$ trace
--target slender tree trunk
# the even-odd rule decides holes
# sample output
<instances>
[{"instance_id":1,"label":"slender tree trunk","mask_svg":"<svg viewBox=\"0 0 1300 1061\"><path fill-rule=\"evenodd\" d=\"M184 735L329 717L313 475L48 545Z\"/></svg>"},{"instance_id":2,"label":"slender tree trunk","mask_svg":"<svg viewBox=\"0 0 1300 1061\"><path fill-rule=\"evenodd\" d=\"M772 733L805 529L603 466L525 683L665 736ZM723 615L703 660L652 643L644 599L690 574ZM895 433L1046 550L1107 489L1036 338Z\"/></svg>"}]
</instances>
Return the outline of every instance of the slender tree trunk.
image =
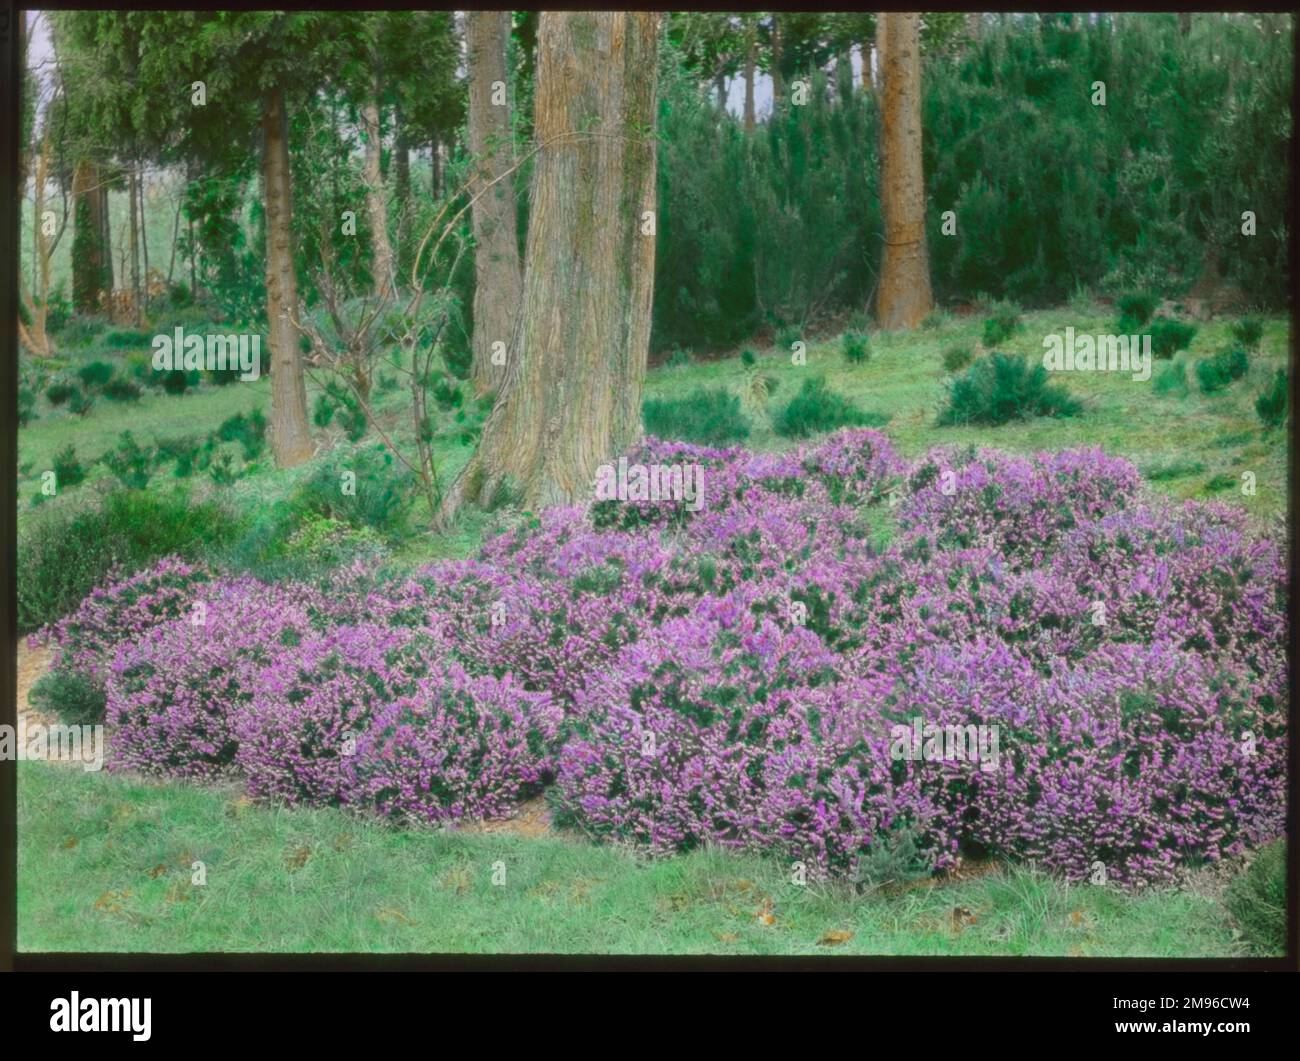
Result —
<instances>
[{"instance_id":1,"label":"slender tree trunk","mask_svg":"<svg viewBox=\"0 0 1300 1061\"><path fill-rule=\"evenodd\" d=\"M431 141L431 189L432 195L435 200L442 196L442 183L440 141L440 136L436 132Z\"/></svg>"},{"instance_id":2,"label":"slender tree trunk","mask_svg":"<svg viewBox=\"0 0 1300 1061\"><path fill-rule=\"evenodd\" d=\"M365 140L364 178L366 186L366 201L372 247L374 291L379 297L386 298L392 294L394 267L393 253L388 233L386 193L381 172L381 128L376 86L376 96L366 101L360 110Z\"/></svg>"},{"instance_id":3,"label":"slender tree trunk","mask_svg":"<svg viewBox=\"0 0 1300 1061\"><path fill-rule=\"evenodd\" d=\"M105 264L104 289L110 293L116 288L116 278L114 268L113 245L110 208L111 203L108 184L108 173L100 169L100 215L103 226L102 244Z\"/></svg>"},{"instance_id":4,"label":"slender tree trunk","mask_svg":"<svg viewBox=\"0 0 1300 1061\"><path fill-rule=\"evenodd\" d=\"M718 107L719 111L725 112L727 100L726 79L724 73L718 73L714 80L714 86L717 97Z\"/></svg>"},{"instance_id":5,"label":"slender tree trunk","mask_svg":"<svg viewBox=\"0 0 1300 1061\"><path fill-rule=\"evenodd\" d=\"M145 183L145 170L141 167L137 183L139 202L140 236L142 258L143 280L143 305L137 310L137 319L139 323L143 323L144 311L149 305L150 271L147 226Z\"/></svg>"},{"instance_id":6,"label":"slender tree trunk","mask_svg":"<svg viewBox=\"0 0 1300 1061\"><path fill-rule=\"evenodd\" d=\"M655 211L656 50L659 15L652 13L543 11L540 22L535 108L537 153L525 263L524 294L502 392L486 423L479 449L447 497L441 514L446 521L463 500L494 500L508 483L517 488L523 504L532 509L574 502L590 493L598 468L641 435L640 407L650 329L655 242L647 226Z\"/></svg>"},{"instance_id":7,"label":"slender tree trunk","mask_svg":"<svg viewBox=\"0 0 1300 1061\"><path fill-rule=\"evenodd\" d=\"M133 314L138 327L141 301L139 246L139 222L137 188L138 175L134 162L127 169L127 188L129 200L129 255Z\"/></svg>"},{"instance_id":8,"label":"slender tree trunk","mask_svg":"<svg viewBox=\"0 0 1300 1061\"><path fill-rule=\"evenodd\" d=\"M925 228L925 187L923 179L919 15L892 12L878 16L886 29L881 123L882 148L881 181L885 244L876 310L880 326L888 331L917 327L933 307Z\"/></svg>"},{"instance_id":9,"label":"slender tree trunk","mask_svg":"<svg viewBox=\"0 0 1300 1061\"><path fill-rule=\"evenodd\" d=\"M394 205L396 212L396 244L397 268L400 276L406 273L409 264L407 241L410 224L411 200L410 167L410 143L404 119L399 110L395 112L396 126L394 161Z\"/></svg>"},{"instance_id":10,"label":"slender tree trunk","mask_svg":"<svg viewBox=\"0 0 1300 1061\"><path fill-rule=\"evenodd\" d=\"M505 374L504 358L493 364L493 343L510 344L522 293L522 273L517 240L514 182L508 175L475 201L472 208L476 281L473 305L473 384L477 395L499 389ZM469 192L475 196L513 164L509 102L493 102L494 83L506 83L506 52L510 15L508 11L490 12L467 12L466 39L469 56L469 146L475 165Z\"/></svg>"},{"instance_id":11,"label":"slender tree trunk","mask_svg":"<svg viewBox=\"0 0 1300 1061\"><path fill-rule=\"evenodd\" d=\"M292 194L288 149L287 121L283 90L277 87L266 96L263 113L263 174L266 226L267 314L269 320L272 386L271 439L277 467L287 467L301 463L313 455L307 420L305 386L296 330L292 322L299 310L291 226Z\"/></svg>"},{"instance_id":12,"label":"slender tree trunk","mask_svg":"<svg viewBox=\"0 0 1300 1061\"><path fill-rule=\"evenodd\" d=\"M782 41L780 19L780 14L775 11L772 15L772 48L771 71L773 86L773 106L774 112L784 99L786 93L784 76L781 68L782 56Z\"/></svg>"},{"instance_id":13,"label":"slender tree trunk","mask_svg":"<svg viewBox=\"0 0 1300 1061\"><path fill-rule=\"evenodd\" d=\"M836 54L835 80L838 94L841 100L847 100L851 98L853 89L853 80L851 54L851 46L846 46Z\"/></svg>"},{"instance_id":14,"label":"slender tree trunk","mask_svg":"<svg viewBox=\"0 0 1300 1061\"><path fill-rule=\"evenodd\" d=\"M102 198L97 167L87 158L78 161L74 169L72 192L74 216L74 227L72 261L72 293L75 310L84 313L98 310L100 293L104 286L105 262L103 238Z\"/></svg>"},{"instance_id":15,"label":"slender tree trunk","mask_svg":"<svg viewBox=\"0 0 1300 1061\"><path fill-rule=\"evenodd\" d=\"M744 66L745 88L744 115L744 127L746 132L753 132L756 124L755 105L755 87L757 44L756 28L752 20L747 30L746 53Z\"/></svg>"}]
</instances>

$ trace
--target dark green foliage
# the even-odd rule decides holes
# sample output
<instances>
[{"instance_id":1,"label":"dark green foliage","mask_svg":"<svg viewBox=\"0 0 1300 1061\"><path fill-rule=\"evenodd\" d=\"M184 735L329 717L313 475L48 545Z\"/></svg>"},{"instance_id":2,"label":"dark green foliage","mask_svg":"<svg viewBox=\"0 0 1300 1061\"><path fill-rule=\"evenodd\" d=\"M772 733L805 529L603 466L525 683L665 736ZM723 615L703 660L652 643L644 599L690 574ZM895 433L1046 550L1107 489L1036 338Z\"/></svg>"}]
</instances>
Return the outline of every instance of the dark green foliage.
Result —
<instances>
[{"instance_id":1,"label":"dark green foliage","mask_svg":"<svg viewBox=\"0 0 1300 1061\"><path fill-rule=\"evenodd\" d=\"M959 371L971 363L974 359L973 351L967 346L954 346L945 350L943 356L943 365L945 370L949 372Z\"/></svg>"},{"instance_id":2,"label":"dark green foliage","mask_svg":"<svg viewBox=\"0 0 1300 1061\"><path fill-rule=\"evenodd\" d=\"M812 76L807 105L783 107L751 137L734 116L721 112L694 76L680 69L673 46L661 46L657 233L652 344L656 352L684 345L703 350L730 347L756 332L767 321L808 321L829 307L864 305L879 264L880 219L874 97L857 91L846 100L833 99L820 72Z\"/></svg>"},{"instance_id":3,"label":"dark green foliage","mask_svg":"<svg viewBox=\"0 0 1300 1061\"><path fill-rule=\"evenodd\" d=\"M1258 416L1268 428L1282 426L1286 419L1288 400L1288 378L1285 369L1278 368L1275 373L1270 384L1258 397L1255 406Z\"/></svg>"},{"instance_id":4,"label":"dark green foliage","mask_svg":"<svg viewBox=\"0 0 1300 1061\"><path fill-rule=\"evenodd\" d=\"M1232 881L1225 895L1226 904L1252 948L1258 953L1280 955L1286 952L1287 904L1286 840L1279 838L1260 848L1247 871Z\"/></svg>"},{"instance_id":5,"label":"dark green foliage","mask_svg":"<svg viewBox=\"0 0 1300 1061\"><path fill-rule=\"evenodd\" d=\"M442 373L435 373L433 377L433 395L439 407L445 412L460 408L464 399L461 389L451 377Z\"/></svg>"},{"instance_id":6,"label":"dark green foliage","mask_svg":"<svg viewBox=\"0 0 1300 1061\"><path fill-rule=\"evenodd\" d=\"M949 405L938 417L939 426L970 424L999 425L1013 420L1041 416L1063 417L1075 415L1082 407L1062 386L1048 383L1048 369L1024 358L995 352L976 361L965 374L949 384Z\"/></svg>"},{"instance_id":7,"label":"dark green foliage","mask_svg":"<svg viewBox=\"0 0 1300 1061\"><path fill-rule=\"evenodd\" d=\"M647 434L660 438L710 445L723 445L748 438L751 426L741 412L739 398L723 389L708 389L701 387L682 399L648 399L643 402L643 418Z\"/></svg>"},{"instance_id":8,"label":"dark green foliage","mask_svg":"<svg viewBox=\"0 0 1300 1061\"><path fill-rule=\"evenodd\" d=\"M52 406L58 407L65 403L77 389L75 385L66 381L59 381L50 385L45 392L45 396Z\"/></svg>"},{"instance_id":9,"label":"dark green foliage","mask_svg":"<svg viewBox=\"0 0 1300 1061\"><path fill-rule=\"evenodd\" d=\"M1155 393L1162 396L1174 396L1180 398L1186 397L1189 392L1185 363L1181 361L1164 366L1156 375L1153 382Z\"/></svg>"},{"instance_id":10,"label":"dark green foliage","mask_svg":"<svg viewBox=\"0 0 1300 1061\"><path fill-rule=\"evenodd\" d=\"M1236 342L1249 350L1257 347L1263 335L1264 322L1261 318L1253 316L1247 316L1233 322L1231 326L1231 332Z\"/></svg>"},{"instance_id":11,"label":"dark green foliage","mask_svg":"<svg viewBox=\"0 0 1300 1061\"><path fill-rule=\"evenodd\" d=\"M64 725L96 725L105 722L106 696L103 684L77 671L56 667L43 675L32 685L29 696L32 706L42 714L56 716Z\"/></svg>"},{"instance_id":12,"label":"dark green foliage","mask_svg":"<svg viewBox=\"0 0 1300 1061\"><path fill-rule=\"evenodd\" d=\"M858 364L866 362L870 355L869 338L867 334L848 330L842 337L842 351L846 359L853 364Z\"/></svg>"},{"instance_id":13,"label":"dark green foliage","mask_svg":"<svg viewBox=\"0 0 1300 1061\"><path fill-rule=\"evenodd\" d=\"M94 402L93 397L79 389L74 388L68 402L69 411L74 415L85 416L92 410Z\"/></svg>"},{"instance_id":14,"label":"dark green foliage","mask_svg":"<svg viewBox=\"0 0 1300 1061\"><path fill-rule=\"evenodd\" d=\"M882 426L889 418L861 410L848 398L830 389L821 377L805 379L799 391L777 417L773 428L783 437L804 438L815 433L831 431L850 426Z\"/></svg>"},{"instance_id":15,"label":"dark green foliage","mask_svg":"<svg viewBox=\"0 0 1300 1061\"><path fill-rule=\"evenodd\" d=\"M35 409L37 398L36 390L24 384L19 386L18 395L18 420L20 427L24 427L33 420L38 419Z\"/></svg>"},{"instance_id":16,"label":"dark green foliage","mask_svg":"<svg viewBox=\"0 0 1300 1061\"><path fill-rule=\"evenodd\" d=\"M103 341L106 346L112 349L131 349L150 346L153 337L151 333L141 331L123 330L115 330L107 333L104 337Z\"/></svg>"},{"instance_id":17,"label":"dark green foliage","mask_svg":"<svg viewBox=\"0 0 1300 1061\"><path fill-rule=\"evenodd\" d=\"M1196 373L1202 392L1208 394L1221 391L1234 381L1245 375L1249 367L1248 357L1243 348L1235 347L1229 350L1222 351L1210 358L1201 360L1197 365Z\"/></svg>"},{"instance_id":18,"label":"dark green foliage","mask_svg":"<svg viewBox=\"0 0 1300 1061\"><path fill-rule=\"evenodd\" d=\"M689 367L693 362L690 352L683 349L679 348L674 350L670 357L666 360L666 366L670 368L682 368Z\"/></svg>"},{"instance_id":19,"label":"dark green foliage","mask_svg":"<svg viewBox=\"0 0 1300 1061\"><path fill-rule=\"evenodd\" d=\"M74 445L70 442L56 454L53 460L53 469L55 473L56 485L59 489L75 486L83 482L86 477L85 469L77 458Z\"/></svg>"},{"instance_id":20,"label":"dark green foliage","mask_svg":"<svg viewBox=\"0 0 1300 1061\"><path fill-rule=\"evenodd\" d=\"M158 464L170 460L175 462L174 475L178 478L187 478L196 470L201 458L201 444L195 436L186 436L159 443L155 458Z\"/></svg>"},{"instance_id":21,"label":"dark green foliage","mask_svg":"<svg viewBox=\"0 0 1300 1061\"><path fill-rule=\"evenodd\" d=\"M162 387L167 394L175 396L183 395L192 384L198 382L198 372L192 374L179 369L174 369L163 374L161 382Z\"/></svg>"},{"instance_id":22,"label":"dark green foliage","mask_svg":"<svg viewBox=\"0 0 1300 1061\"><path fill-rule=\"evenodd\" d=\"M924 167L927 185L927 223L935 295L942 300L982 291L1036 305L1063 303L1078 284L1109 291L1182 291L1198 278L1207 243L1218 244L1229 277L1255 297L1280 306L1286 297L1288 240L1295 229L1289 186L1291 35L1251 16L1199 20L1185 37L1173 15L1101 15L1011 15L996 26L986 20L983 34L952 61L927 61L923 86ZM1226 218L1239 218L1245 203L1261 203L1259 234L1249 239L1222 237ZM940 236L940 209L954 209L960 220L957 237ZM1092 105L1092 82L1101 80L1109 87L1106 106Z\"/></svg>"},{"instance_id":23,"label":"dark green foliage","mask_svg":"<svg viewBox=\"0 0 1300 1061\"><path fill-rule=\"evenodd\" d=\"M102 461L124 487L143 490L148 484L154 463L153 450L140 447L129 430L121 433L117 447L103 456Z\"/></svg>"},{"instance_id":24,"label":"dark green foliage","mask_svg":"<svg viewBox=\"0 0 1300 1061\"><path fill-rule=\"evenodd\" d=\"M57 619L76 607L92 589L103 583L114 566L123 577L174 553L195 560L208 542L226 541L237 533L238 523L225 508L211 501L192 502L187 493L181 491L113 491L102 503L82 510L51 509L35 514L23 523L18 541L18 618L20 630L31 631Z\"/></svg>"},{"instance_id":25,"label":"dark green foliage","mask_svg":"<svg viewBox=\"0 0 1300 1061\"><path fill-rule=\"evenodd\" d=\"M114 376L104 386L102 390L104 397L112 401L121 402L134 402L140 399L142 392L141 388L137 383L119 376Z\"/></svg>"},{"instance_id":26,"label":"dark green foliage","mask_svg":"<svg viewBox=\"0 0 1300 1061\"><path fill-rule=\"evenodd\" d=\"M236 441L241 444L245 461L255 460L264 451L266 443L267 422L260 410L255 410L248 416L237 414L229 418L221 424L216 433L217 440L224 442Z\"/></svg>"},{"instance_id":27,"label":"dark green foliage","mask_svg":"<svg viewBox=\"0 0 1300 1061\"><path fill-rule=\"evenodd\" d=\"M1118 334L1129 334L1139 331L1152 317L1160 301L1158 296L1150 292L1132 292L1121 295L1115 302L1121 313L1116 329Z\"/></svg>"},{"instance_id":28,"label":"dark green foliage","mask_svg":"<svg viewBox=\"0 0 1300 1061\"><path fill-rule=\"evenodd\" d=\"M1152 322L1150 330L1153 357L1160 359L1170 358L1178 351L1189 347L1197 331L1197 325L1190 323L1161 317Z\"/></svg>"},{"instance_id":29,"label":"dark green foliage","mask_svg":"<svg viewBox=\"0 0 1300 1061\"><path fill-rule=\"evenodd\" d=\"M391 454L381 445L375 447L337 451L300 485L289 500L296 513L310 513L344 522L357 527L366 526L390 539L404 532L408 505L414 485L413 475L395 464Z\"/></svg>"},{"instance_id":30,"label":"dark green foliage","mask_svg":"<svg viewBox=\"0 0 1300 1061\"><path fill-rule=\"evenodd\" d=\"M101 387L113 377L115 369L112 364L101 361L94 361L83 366L77 371L77 375L85 387L89 388L96 387Z\"/></svg>"},{"instance_id":31,"label":"dark green foliage","mask_svg":"<svg viewBox=\"0 0 1300 1061\"><path fill-rule=\"evenodd\" d=\"M1205 464L1200 461L1176 460L1167 464L1143 470L1143 477L1152 482L1167 481L1199 474L1205 471Z\"/></svg>"},{"instance_id":32,"label":"dark green foliage","mask_svg":"<svg viewBox=\"0 0 1300 1061\"><path fill-rule=\"evenodd\" d=\"M79 315L71 318L60 334L61 346L65 348L78 348L87 346L99 333L104 327L102 319L88 315Z\"/></svg>"},{"instance_id":33,"label":"dark green foliage","mask_svg":"<svg viewBox=\"0 0 1300 1061\"><path fill-rule=\"evenodd\" d=\"M742 364L746 367L753 367L756 362L756 355L752 349L747 348L741 351L740 359Z\"/></svg>"},{"instance_id":34,"label":"dark green foliage","mask_svg":"<svg viewBox=\"0 0 1300 1061\"><path fill-rule=\"evenodd\" d=\"M999 346L1016 333L1024 329L1018 306L1008 303L1001 303L993 307L993 314L985 320L983 330L983 344L989 348Z\"/></svg>"},{"instance_id":35,"label":"dark green foliage","mask_svg":"<svg viewBox=\"0 0 1300 1061\"><path fill-rule=\"evenodd\" d=\"M177 281L170 284L168 291L168 302L174 308L180 308L188 306L192 303L192 296L189 288L185 283Z\"/></svg>"}]
</instances>

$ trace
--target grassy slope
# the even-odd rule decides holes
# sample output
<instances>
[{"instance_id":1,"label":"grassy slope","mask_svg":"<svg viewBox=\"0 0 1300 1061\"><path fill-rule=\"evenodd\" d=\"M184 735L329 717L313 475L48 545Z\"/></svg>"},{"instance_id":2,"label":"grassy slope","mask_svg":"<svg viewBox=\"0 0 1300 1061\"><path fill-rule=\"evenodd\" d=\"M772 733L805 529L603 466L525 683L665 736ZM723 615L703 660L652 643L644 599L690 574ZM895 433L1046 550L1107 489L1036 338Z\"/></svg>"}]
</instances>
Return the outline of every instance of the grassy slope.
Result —
<instances>
[{"instance_id":1,"label":"grassy slope","mask_svg":"<svg viewBox=\"0 0 1300 1061\"><path fill-rule=\"evenodd\" d=\"M251 805L234 790L158 784L43 762L19 764L19 949L26 951L98 950L510 953L771 954L1170 956L1232 956L1244 953L1223 910L1207 897L1168 891L1133 898L1100 886L1071 886L1024 869L1005 869L966 880L862 898L839 886L794 885L785 867L763 858L710 850L653 862L570 838L400 830L333 810L289 810ZM197 858L206 866L206 885L191 885L191 865ZM853 935L837 946L819 942L831 931ZM505 884L492 884L494 863L504 863Z\"/></svg>"},{"instance_id":2,"label":"grassy slope","mask_svg":"<svg viewBox=\"0 0 1300 1061\"><path fill-rule=\"evenodd\" d=\"M155 786L34 763L20 768L20 944L24 949L539 951L767 953L819 952L822 933L845 928L855 935L834 951L885 954L1227 955L1240 952L1227 917L1211 899L1171 891L1133 899L1105 889L1072 887L1019 870L862 900L836 889L795 888L776 865L748 856L706 852L648 865L613 850L565 840L398 832L333 812L246 807L229 794L182 785ZM1247 379L1214 398L1193 391L1184 399L1155 397L1150 384L1107 373L1059 377L1088 404L1083 416L986 429L934 427L945 389L940 356L949 345L976 343L981 321L972 317L906 335L874 336L871 362L849 367L835 341L811 342L805 368L770 350L760 355L760 367L781 381L771 410L790 398L808 373L821 373L865 408L893 415L885 431L907 457L947 441L1025 451L1098 444L1145 470L1200 463L1204 469L1155 483L1175 496L1219 497L1273 518L1285 512L1286 432L1263 430L1253 410L1254 397L1287 354L1287 323L1271 319ZM20 433L20 463L32 465L19 494L34 494L39 471L70 440L86 462L110 448L123 428L155 440L208 431L234 412L268 407L269 384L264 381L170 397L150 392L136 407L100 402L85 421L41 406L42 419ZM736 357L650 373L647 397L686 393L698 385L742 388L745 371ZM1081 333L1110 330L1110 311L1095 307L1078 312L1065 308L1026 315L1026 330L1004 348L1040 356L1042 335L1072 325ZM472 515L451 536L416 536L401 553L408 562L473 552L484 521ZM261 472L228 488L249 505L279 497L305 470ZM1229 342L1226 322L1204 326L1183 358L1193 362ZM209 863L209 886L191 890L177 860L191 853ZM441 474L450 479L469 450L448 438L438 442ZM1216 475L1237 481L1242 470L1256 471L1259 493L1247 499L1234 487L1209 489ZM399 394L384 401L399 438L407 431ZM783 447L759 416L751 446ZM490 865L506 861L508 886L490 886ZM776 923L763 926L755 915L769 896ZM311 853L300 870L285 865L300 848ZM52 503L74 504L81 487Z\"/></svg>"}]
</instances>

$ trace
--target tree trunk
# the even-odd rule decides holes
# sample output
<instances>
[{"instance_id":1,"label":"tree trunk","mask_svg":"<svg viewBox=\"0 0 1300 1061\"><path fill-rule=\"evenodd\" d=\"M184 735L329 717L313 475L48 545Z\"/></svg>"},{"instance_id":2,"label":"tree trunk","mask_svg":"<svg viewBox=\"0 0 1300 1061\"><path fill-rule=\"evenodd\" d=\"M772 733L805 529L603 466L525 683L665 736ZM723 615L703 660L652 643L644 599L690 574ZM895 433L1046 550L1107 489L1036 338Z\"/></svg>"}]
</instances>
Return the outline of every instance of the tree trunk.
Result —
<instances>
[{"instance_id":1,"label":"tree trunk","mask_svg":"<svg viewBox=\"0 0 1300 1061\"><path fill-rule=\"evenodd\" d=\"M407 237L410 225L411 199L410 170L410 144L405 122L401 114L397 110L394 167L394 205L396 212L396 250L398 275L405 274L409 265L410 256L407 252Z\"/></svg>"},{"instance_id":2,"label":"tree trunk","mask_svg":"<svg viewBox=\"0 0 1300 1061\"><path fill-rule=\"evenodd\" d=\"M499 389L505 374L505 364L492 364L493 343L510 344L522 293L522 276L518 249L513 175L503 177L472 204L476 280L473 304L473 337L472 380L477 395ZM509 105L493 105L493 82L506 82L506 52L510 15L508 11L467 13L466 40L469 56L469 129L470 151L476 166L471 178L470 193L475 196L513 164Z\"/></svg>"},{"instance_id":3,"label":"tree trunk","mask_svg":"<svg viewBox=\"0 0 1300 1061\"><path fill-rule=\"evenodd\" d=\"M140 311L141 301L139 246L139 220L137 190L137 167L133 164L128 167L127 178L127 189L129 200L129 251L132 307L136 325L140 324Z\"/></svg>"},{"instance_id":4,"label":"tree trunk","mask_svg":"<svg viewBox=\"0 0 1300 1061\"><path fill-rule=\"evenodd\" d=\"M113 244L112 237L110 209L110 200L107 175L102 169L99 173L100 181L100 215L103 226L103 234L102 243L104 258L104 289L111 293L116 288L116 280L114 270L112 248Z\"/></svg>"},{"instance_id":5,"label":"tree trunk","mask_svg":"<svg viewBox=\"0 0 1300 1061\"><path fill-rule=\"evenodd\" d=\"M364 180L366 187L366 202L371 241L374 291L381 298L387 298L392 294L394 269L392 248L388 236L386 195L381 170L381 131L379 109L376 97L372 97L361 107L361 120L365 138Z\"/></svg>"},{"instance_id":6,"label":"tree trunk","mask_svg":"<svg viewBox=\"0 0 1300 1061\"><path fill-rule=\"evenodd\" d=\"M288 148L287 120L282 89L276 87L266 96L263 113L263 178L265 203L267 315L269 323L269 347L272 360L272 405L270 429L273 450L278 468L299 464L312 456L312 446L307 421L305 387L297 333L292 322L299 311L291 227L292 195Z\"/></svg>"},{"instance_id":7,"label":"tree trunk","mask_svg":"<svg viewBox=\"0 0 1300 1061\"><path fill-rule=\"evenodd\" d=\"M150 272L147 227L147 219L145 209L146 197L145 193L144 168L141 167L137 181L137 187L139 202L140 238L142 257L143 291L143 302L137 311L137 318L139 323L143 324L144 312L148 307L150 296Z\"/></svg>"},{"instance_id":8,"label":"tree trunk","mask_svg":"<svg viewBox=\"0 0 1300 1061\"><path fill-rule=\"evenodd\" d=\"M430 174L432 196L435 200L441 197L442 191L440 143L439 135L435 133L431 141L431 176Z\"/></svg>"},{"instance_id":9,"label":"tree trunk","mask_svg":"<svg viewBox=\"0 0 1300 1061\"><path fill-rule=\"evenodd\" d=\"M881 179L885 245L876 309L880 327L889 330L916 328L933 307L925 229L925 190L922 159L921 76L918 14L889 12L878 17L881 25L886 26L884 43L877 46L884 56L881 125L882 154Z\"/></svg>"},{"instance_id":10,"label":"tree trunk","mask_svg":"<svg viewBox=\"0 0 1300 1061\"><path fill-rule=\"evenodd\" d=\"M751 22L747 31L746 54L744 67L745 87L744 116L744 126L746 133L753 133L756 123L755 108L755 89L757 38L755 25Z\"/></svg>"},{"instance_id":11,"label":"tree trunk","mask_svg":"<svg viewBox=\"0 0 1300 1061\"><path fill-rule=\"evenodd\" d=\"M646 213L655 211L656 48L659 17L656 13L543 11L540 22L535 110L538 142L525 261L524 291L502 392L485 425L478 451L451 490L441 512L445 522L465 500L494 501L508 485L532 511L589 496L599 466L617 455L641 435L641 401L651 321L655 238L646 232Z\"/></svg>"},{"instance_id":12,"label":"tree trunk","mask_svg":"<svg viewBox=\"0 0 1300 1061\"><path fill-rule=\"evenodd\" d=\"M774 112L783 100L785 96L785 82L781 66L782 58L782 43L780 27L780 14L773 12L772 17L772 41L771 74L773 85L773 108Z\"/></svg>"},{"instance_id":13,"label":"tree trunk","mask_svg":"<svg viewBox=\"0 0 1300 1061\"><path fill-rule=\"evenodd\" d=\"M72 257L72 293L74 308L81 313L95 313L99 306L100 293L105 287L105 272L108 267L105 258L103 237L104 225L102 210L103 199L99 185L100 174L94 164L87 158L78 161L74 169L72 192L74 216L74 227Z\"/></svg>"}]
</instances>

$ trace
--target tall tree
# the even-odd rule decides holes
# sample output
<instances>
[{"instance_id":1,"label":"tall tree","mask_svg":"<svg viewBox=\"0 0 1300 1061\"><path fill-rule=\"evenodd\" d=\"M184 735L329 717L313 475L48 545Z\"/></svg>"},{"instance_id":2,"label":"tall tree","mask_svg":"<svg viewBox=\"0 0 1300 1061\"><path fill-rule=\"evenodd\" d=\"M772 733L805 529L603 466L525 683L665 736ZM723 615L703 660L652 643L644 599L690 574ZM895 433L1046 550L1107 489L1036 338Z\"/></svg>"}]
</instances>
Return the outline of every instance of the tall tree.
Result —
<instances>
[{"instance_id":1,"label":"tall tree","mask_svg":"<svg viewBox=\"0 0 1300 1061\"><path fill-rule=\"evenodd\" d=\"M474 166L468 191L471 196L476 276L473 309L472 380L478 395L498 389L504 378L505 358L493 359L493 345L501 342L503 351L512 337L522 292L522 274L517 237L517 219L513 178L508 172L514 161L505 48L510 32L510 12L467 12L466 35L470 75L469 92L469 144Z\"/></svg>"},{"instance_id":2,"label":"tall tree","mask_svg":"<svg viewBox=\"0 0 1300 1061\"><path fill-rule=\"evenodd\" d=\"M485 425L478 450L445 499L444 520L465 500L493 501L512 488L530 509L572 502L590 493L598 467L641 435L641 398L648 348L653 288L656 149L657 13L544 11L540 19L535 114L536 155L525 260L523 299L501 393Z\"/></svg>"},{"instance_id":3,"label":"tall tree","mask_svg":"<svg viewBox=\"0 0 1300 1061\"><path fill-rule=\"evenodd\" d=\"M881 187L885 245L876 306L877 321L886 330L915 328L934 307L925 232L925 190L922 156L920 19L916 13L887 12L878 17L877 51L883 58L883 77L881 123Z\"/></svg>"}]
</instances>

